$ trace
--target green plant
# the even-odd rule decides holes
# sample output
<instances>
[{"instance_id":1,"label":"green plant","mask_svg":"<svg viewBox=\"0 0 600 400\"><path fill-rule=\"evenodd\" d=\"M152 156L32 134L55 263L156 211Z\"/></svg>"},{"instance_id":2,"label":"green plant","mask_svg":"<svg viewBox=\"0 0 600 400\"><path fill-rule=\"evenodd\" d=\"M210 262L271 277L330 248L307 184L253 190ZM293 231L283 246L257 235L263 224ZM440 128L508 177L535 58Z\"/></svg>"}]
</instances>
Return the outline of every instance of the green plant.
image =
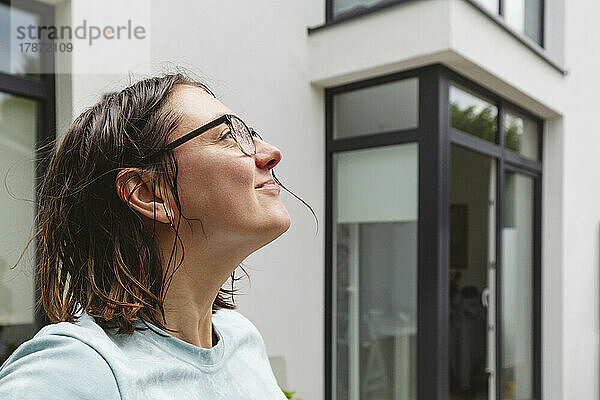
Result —
<instances>
[{"instance_id":1,"label":"green plant","mask_svg":"<svg viewBox=\"0 0 600 400\"><path fill-rule=\"evenodd\" d=\"M293 395L297 392L295 391L287 391L284 389L280 387L287 399L296 400L302 400L302 399L297 397L293 397Z\"/></svg>"}]
</instances>

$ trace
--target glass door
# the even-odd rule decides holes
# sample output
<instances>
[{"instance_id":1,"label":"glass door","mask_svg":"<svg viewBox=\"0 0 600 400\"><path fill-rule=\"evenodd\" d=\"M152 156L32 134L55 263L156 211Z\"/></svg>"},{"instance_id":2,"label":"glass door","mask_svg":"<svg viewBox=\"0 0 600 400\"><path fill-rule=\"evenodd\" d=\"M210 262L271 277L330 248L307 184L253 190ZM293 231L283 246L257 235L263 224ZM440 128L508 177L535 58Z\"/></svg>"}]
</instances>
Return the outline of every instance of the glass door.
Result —
<instances>
[{"instance_id":1,"label":"glass door","mask_svg":"<svg viewBox=\"0 0 600 400\"><path fill-rule=\"evenodd\" d=\"M496 197L497 161L493 158L453 145L451 149L450 212L450 242L449 283L450 305L449 358L450 400L482 400L495 398L495 347L496 315L495 311L496 251Z\"/></svg>"},{"instance_id":2,"label":"glass door","mask_svg":"<svg viewBox=\"0 0 600 400\"><path fill-rule=\"evenodd\" d=\"M326 331L327 340L326 399L512 400L541 399L541 227L542 121L534 115L448 69L437 65L326 89L327 165Z\"/></svg>"},{"instance_id":3,"label":"glass door","mask_svg":"<svg viewBox=\"0 0 600 400\"><path fill-rule=\"evenodd\" d=\"M333 316L334 320L333 329L333 398L337 400L416 400L417 275L418 175L418 144L402 144L334 153L333 236Z\"/></svg>"},{"instance_id":4,"label":"glass door","mask_svg":"<svg viewBox=\"0 0 600 400\"><path fill-rule=\"evenodd\" d=\"M533 323L534 319L535 280L534 275L534 207L535 179L531 176L508 170L504 174L504 221L502 229L502 374L502 400L534 399L534 335L536 328Z\"/></svg>"},{"instance_id":5,"label":"glass door","mask_svg":"<svg viewBox=\"0 0 600 400\"><path fill-rule=\"evenodd\" d=\"M480 399L508 400L541 398L540 320L541 289L540 238L541 232L540 189L542 124L533 116L456 76L458 83L452 81L449 86L451 151L450 156L450 178L449 311L449 361L450 400Z\"/></svg>"},{"instance_id":6,"label":"glass door","mask_svg":"<svg viewBox=\"0 0 600 400\"><path fill-rule=\"evenodd\" d=\"M21 252L26 246L34 223L35 209L30 201L35 200L35 147L38 131L38 102L27 98L0 92L0 178L3 190L0 190L0 363L4 361L20 343L31 337L35 333L34 286L34 246L30 246L20 264L15 269L10 268L18 261ZM4 186L5 178L8 192Z\"/></svg>"}]
</instances>

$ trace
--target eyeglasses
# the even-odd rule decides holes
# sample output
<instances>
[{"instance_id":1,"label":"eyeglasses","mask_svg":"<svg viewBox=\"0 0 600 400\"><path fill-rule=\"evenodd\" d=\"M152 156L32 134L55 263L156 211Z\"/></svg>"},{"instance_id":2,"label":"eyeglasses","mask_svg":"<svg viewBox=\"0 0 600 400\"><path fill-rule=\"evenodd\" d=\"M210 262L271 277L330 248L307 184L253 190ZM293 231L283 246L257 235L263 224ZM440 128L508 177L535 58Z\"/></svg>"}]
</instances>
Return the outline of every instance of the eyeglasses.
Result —
<instances>
[{"instance_id":1,"label":"eyeglasses","mask_svg":"<svg viewBox=\"0 0 600 400\"><path fill-rule=\"evenodd\" d=\"M156 156L164 151L169 151L196 137L210 129L224 123L228 126L233 135L235 141L240 149L245 155L252 156L256 154L256 148L254 138L257 137L262 140L262 138L254 129L250 128L238 117L232 114L225 114L220 117L188 133L176 140L170 143L163 149L157 153L153 153L152 157Z\"/></svg>"}]
</instances>

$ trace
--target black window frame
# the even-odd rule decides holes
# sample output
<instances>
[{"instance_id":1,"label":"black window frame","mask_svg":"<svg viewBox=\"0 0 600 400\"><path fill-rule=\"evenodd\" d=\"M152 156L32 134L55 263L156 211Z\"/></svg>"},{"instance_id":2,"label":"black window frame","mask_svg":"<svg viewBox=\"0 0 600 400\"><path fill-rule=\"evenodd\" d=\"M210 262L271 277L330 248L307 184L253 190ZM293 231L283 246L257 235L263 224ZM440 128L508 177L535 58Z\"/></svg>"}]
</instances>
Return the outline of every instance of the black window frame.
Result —
<instances>
[{"instance_id":1,"label":"black window frame","mask_svg":"<svg viewBox=\"0 0 600 400\"><path fill-rule=\"evenodd\" d=\"M419 164L418 205L417 342L417 400L445 400L449 398L449 235L450 153L451 145L457 145L484 155L489 155L498 161L496 188L498 200L496 242L497 265L496 310L496 370L498 374L496 399L501 399L502 381L502 307L502 236L504 172L511 170L534 178L533 265L533 380L534 399L539 400L542 395L542 307L541 287L542 275L541 243L542 227L542 186L543 120L529 112L440 64L424 67L325 89L326 150L325 155L326 177L325 181L326 207L325 240L325 336L325 400L333 399L333 348L336 344L333 336L333 226L333 156L336 152L363 149L398 144L417 143ZM414 77L419 78L419 126L413 129L354 137L333 139L333 96L348 91ZM453 81L495 102L498 107L498 128L499 143L494 144L450 127L449 87ZM506 106L538 122L538 160L528 159L513 151L504 148L503 114Z\"/></svg>"},{"instance_id":2,"label":"black window frame","mask_svg":"<svg viewBox=\"0 0 600 400\"><path fill-rule=\"evenodd\" d=\"M536 41L530 38L534 42L539 44L540 47L545 48L545 33L544 35L545 27L545 20L544 15L545 17L546 0L539 0L541 1L539 17L540 19L540 26L538 34L540 38L540 42L536 42ZM497 12L500 17L504 20L504 4L506 0L499 0L499 3ZM525 36L526 36L524 32L520 32ZM469 1L475 1L471 0Z\"/></svg>"},{"instance_id":3,"label":"black window frame","mask_svg":"<svg viewBox=\"0 0 600 400\"><path fill-rule=\"evenodd\" d=\"M475 0L465 0L477 9L512 36L530 49L537 55L559 72L564 75L567 73L563 66L556 64L545 52L545 33L546 21L545 16L546 4L546 0L541 0L542 2L540 9L540 41L539 43L529 37L523 32L519 32L508 26L504 19L503 13L505 0L499 0L499 6L497 12L494 13L485 8ZM397 5L414 0L392 0L386 1L367 8L347 12L340 16L335 17L333 14L333 0L325 0L325 22L320 25L306 28L309 35L326 28L390 8Z\"/></svg>"},{"instance_id":4,"label":"black window frame","mask_svg":"<svg viewBox=\"0 0 600 400\"><path fill-rule=\"evenodd\" d=\"M346 12L339 16L334 16L333 11L333 2L336 0L326 0L325 14L325 18L326 24L337 22L335 23L353 19L362 16L370 14L411 0L383 0L379 3L370 7L360 9L352 11Z\"/></svg>"},{"instance_id":5,"label":"black window frame","mask_svg":"<svg viewBox=\"0 0 600 400\"><path fill-rule=\"evenodd\" d=\"M43 154L36 150L56 139L56 128L54 56L54 52L40 52L40 75L36 78L22 76L6 72L0 72L0 92L37 101L37 136L35 142L35 157L37 161L35 168L35 191L36 201L39 196L39 191L43 173L47 168L47 156L51 150L47 149ZM39 15L41 24L47 26L54 25L54 6L32 0L20 0L14 4L7 0L0 0L1 3L12 8L17 8ZM32 324L18 325L19 332L27 332L32 336L44 326L51 323L42 309L35 306L39 298L41 288L37 272L34 279L34 320ZM41 248L36 242L34 264L37 269ZM37 200L36 202L34 215L37 215ZM16 268L23 267L22 261Z\"/></svg>"}]
</instances>

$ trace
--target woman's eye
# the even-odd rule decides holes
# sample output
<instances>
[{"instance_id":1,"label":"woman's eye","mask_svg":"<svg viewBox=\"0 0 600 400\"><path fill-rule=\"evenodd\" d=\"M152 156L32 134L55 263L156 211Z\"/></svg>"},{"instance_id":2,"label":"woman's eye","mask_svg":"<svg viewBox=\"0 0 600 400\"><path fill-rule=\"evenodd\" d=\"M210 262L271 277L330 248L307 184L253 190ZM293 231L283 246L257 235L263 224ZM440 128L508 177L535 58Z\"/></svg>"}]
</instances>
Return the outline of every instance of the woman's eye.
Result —
<instances>
[{"instance_id":1,"label":"woman's eye","mask_svg":"<svg viewBox=\"0 0 600 400\"><path fill-rule=\"evenodd\" d=\"M221 136L220 140L223 140L229 136L232 140L233 138L232 131L228 130Z\"/></svg>"}]
</instances>

